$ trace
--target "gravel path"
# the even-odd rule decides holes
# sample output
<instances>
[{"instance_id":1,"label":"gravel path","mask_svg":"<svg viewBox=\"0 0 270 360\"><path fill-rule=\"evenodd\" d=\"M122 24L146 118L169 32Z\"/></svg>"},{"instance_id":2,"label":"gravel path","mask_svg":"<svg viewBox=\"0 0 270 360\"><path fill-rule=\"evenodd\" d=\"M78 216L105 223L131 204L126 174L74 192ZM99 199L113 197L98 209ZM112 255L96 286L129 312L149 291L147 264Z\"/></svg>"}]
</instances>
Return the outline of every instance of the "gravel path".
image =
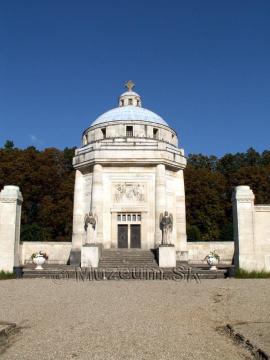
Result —
<instances>
[{"instance_id":1,"label":"gravel path","mask_svg":"<svg viewBox=\"0 0 270 360\"><path fill-rule=\"evenodd\" d=\"M203 280L199 285L195 282L153 281L119 281L77 282L73 280L59 282L43 279L25 279L0 281L0 320L4 321L15 322L23 328L12 340L12 345L1 355L1 359L19 360L44 359L98 359L102 360L113 359L174 359L227 360L250 359L250 355L225 335L216 330L220 326L242 322L259 322L270 323L270 280L239 280L235 279L217 280Z\"/></svg>"}]
</instances>

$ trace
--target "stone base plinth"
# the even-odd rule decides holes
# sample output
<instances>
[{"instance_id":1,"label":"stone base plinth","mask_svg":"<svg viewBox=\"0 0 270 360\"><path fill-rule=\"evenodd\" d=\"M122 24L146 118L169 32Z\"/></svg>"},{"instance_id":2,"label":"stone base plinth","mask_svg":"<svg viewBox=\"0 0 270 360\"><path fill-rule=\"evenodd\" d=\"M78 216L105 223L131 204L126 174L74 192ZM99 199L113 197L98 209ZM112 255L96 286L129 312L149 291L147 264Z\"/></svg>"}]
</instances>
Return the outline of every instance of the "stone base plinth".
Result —
<instances>
[{"instance_id":1,"label":"stone base plinth","mask_svg":"<svg viewBox=\"0 0 270 360\"><path fill-rule=\"evenodd\" d=\"M71 250L69 261L69 264L75 266L80 266L81 258L81 251L77 250Z\"/></svg>"},{"instance_id":2,"label":"stone base plinth","mask_svg":"<svg viewBox=\"0 0 270 360\"><path fill-rule=\"evenodd\" d=\"M99 247L96 245L85 245L82 247L81 254L81 267L98 267L100 255L100 247Z\"/></svg>"},{"instance_id":3,"label":"stone base plinth","mask_svg":"<svg viewBox=\"0 0 270 360\"><path fill-rule=\"evenodd\" d=\"M158 257L159 267L166 268L176 267L176 250L174 245L160 245L158 251Z\"/></svg>"}]
</instances>

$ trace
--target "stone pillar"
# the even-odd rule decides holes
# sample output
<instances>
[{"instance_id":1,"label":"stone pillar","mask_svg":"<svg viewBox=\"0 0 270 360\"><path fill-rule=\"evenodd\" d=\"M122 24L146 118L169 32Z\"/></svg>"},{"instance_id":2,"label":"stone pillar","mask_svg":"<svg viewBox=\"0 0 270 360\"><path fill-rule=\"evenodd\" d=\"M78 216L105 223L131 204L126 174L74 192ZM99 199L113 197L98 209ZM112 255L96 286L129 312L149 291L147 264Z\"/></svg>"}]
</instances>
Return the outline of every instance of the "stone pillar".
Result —
<instances>
[{"instance_id":1,"label":"stone pillar","mask_svg":"<svg viewBox=\"0 0 270 360\"><path fill-rule=\"evenodd\" d=\"M254 199L255 197L253 192L249 186L237 186L234 191L232 196L233 210L234 236L235 249L234 260L236 266L246 270L251 271L256 269L255 252L256 252L254 240Z\"/></svg>"},{"instance_id":2,"label":"stone pillar","mask_svg":"<svg viewBox=\"0 0 270 360\"><path fill-rule=\"evenodd\" d=\"M72 247L70 258L70 264L74 265L78 265L80 262L80 254L81 248L85 240L85 236L84 219L85 215L84 210L84 181L83 174L78 170L76 170L75 180L74 193L73 219Z\"/></svg>"},{"instance_id":3,"label":"stone pillar","mask_svg":"<svg viewBox=\"0 0 270 360\"><path fill-rule=\"evenodd\" d=\"M156 166L155 188L155 241L155 246L157 247L161 244L162 238L162 233L160 229L160 214L167 210L166 209L166 172L165 165L161 164L160 164Z\"/></svg>"},{"instance_id":4,"label":"stone pillar","mask_svg":"<svg viewBox=\"0 0 270 360\"><path fill-rule=\"evenodd\" d=\"M184 178L183 174L183 170L179 170L177 173L176 190L176 215L175 224L177 232L176 249L179 251L187 251L187 247L186 224L186 218L185 199Z\"/></svg>"},{"instance_id":5,"label":"stone pillar","mask_svg":"<svg viewBox=\"0 0 270 360\"><path fill-rule=\"evenodd\" d=\"M20 245L20 233L21 211L21 207L23 200L19 187L15 186L5 186L3 190L0 193L0 271L13 272L14 268L19 266L20 258L20 253L19 249Z\"/></svg>"},{"instance_id":6,"label":"stone pillar","mask_svg":"<svg viewBox=\"0 0 270 360\"><path fill-rule=\"evenodd\" d=\"M91 209L93 214L97 217L96 234L96 242L101 244L102 242L103 244L103 170L102 165L98 164L95 164L93 170L92 192L92 199L91 203L92 209Z\"/></svg>"}]
</instances>

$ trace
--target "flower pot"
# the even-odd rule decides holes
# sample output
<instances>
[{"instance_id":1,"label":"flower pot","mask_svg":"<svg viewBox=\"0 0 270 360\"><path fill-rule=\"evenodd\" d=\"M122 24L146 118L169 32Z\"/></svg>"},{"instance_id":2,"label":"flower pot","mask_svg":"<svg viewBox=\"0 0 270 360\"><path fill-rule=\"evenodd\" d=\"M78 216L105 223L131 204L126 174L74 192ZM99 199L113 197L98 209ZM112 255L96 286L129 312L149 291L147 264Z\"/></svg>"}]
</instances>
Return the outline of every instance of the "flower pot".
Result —
<instances>
[{"instance_id":1,"label":"flower pot","mask_svg":"<svg viewBox=\"0 0 270 360\"><path fill-rule=\"evenodd\" d=\"M206 259L209 266L210 266L210 270L217 270L216 264L217 265L219 261L218 258L209 255L208 257L207 255L207 259Z\"/></svg>"},{"instance_id":2,"label":"flower pot","mask_svg":"<svg viewBox=\"0 0 270 360\"><path fill-rule=\"evenodd\" d=\"M33 263L37 265L35 268L35 270L43 270L42 264L43 265L45 263L46 259L41 255L38 255L33 258Z\"/></svg>"}]
</instances>

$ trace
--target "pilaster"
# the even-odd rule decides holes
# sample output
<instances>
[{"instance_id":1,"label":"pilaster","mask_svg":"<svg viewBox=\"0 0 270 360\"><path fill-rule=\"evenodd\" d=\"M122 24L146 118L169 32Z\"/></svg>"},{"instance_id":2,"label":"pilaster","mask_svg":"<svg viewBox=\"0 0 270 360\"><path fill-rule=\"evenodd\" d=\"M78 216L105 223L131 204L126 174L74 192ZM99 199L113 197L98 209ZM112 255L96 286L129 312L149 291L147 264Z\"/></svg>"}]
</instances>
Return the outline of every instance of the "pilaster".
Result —
<instances>
[{"instance_id":1,"label":"pilaster","mask_svg":"<svg viewBox=\"0 0 270 360\"><path fill-rule=\"evenodd\" d=\"M95 164L93 168L93 172L92 193L92 212L97 218L97 223L96 232L97 230L96 238L96 242L98 243L102 243L103 241L103 169L102 165L98 164Z\"/></svg>"},{"instance_id":2,"label":"pilaster","mask_svg":"<svg viewBox=\"0 0 270 360\"><path fill-rule=\"evenodd\" d=\"M83 174L78 170L76 170L75 180L74 193L74 199L73 218L73 222L72 245L72 251L80 251L85 239L84 216L85 218L84 207L84 181Z\"/></svg>"},{"instance_id":3,"label":"pilaster","mask_svg":"<svg viewBox=\"0 0 270 360\"><path fill-rule=\"evenodd\" d=\"M184 178L183 174L183 170L179 170L177 173L176 184L176 217L175 222L176 230L177 234L176 245L177 250L184 251L188 250L187 249L187 245L186 226L186 216L185 199Z\"/></svg>"},{"instance_id":4,"label":"pilaster","mask_svg":"<svg viewBox=\"0 0 270 360\"><path fill-rule=\"evenodd\" d=\"M162 212L163 214L166 209L166 171L165 166L164 164L160 164L156 166L155 188L155 245L156 247L161 244L162 237L162 233L160 229L160 215Z\"/></svg>"}]
</instances>

